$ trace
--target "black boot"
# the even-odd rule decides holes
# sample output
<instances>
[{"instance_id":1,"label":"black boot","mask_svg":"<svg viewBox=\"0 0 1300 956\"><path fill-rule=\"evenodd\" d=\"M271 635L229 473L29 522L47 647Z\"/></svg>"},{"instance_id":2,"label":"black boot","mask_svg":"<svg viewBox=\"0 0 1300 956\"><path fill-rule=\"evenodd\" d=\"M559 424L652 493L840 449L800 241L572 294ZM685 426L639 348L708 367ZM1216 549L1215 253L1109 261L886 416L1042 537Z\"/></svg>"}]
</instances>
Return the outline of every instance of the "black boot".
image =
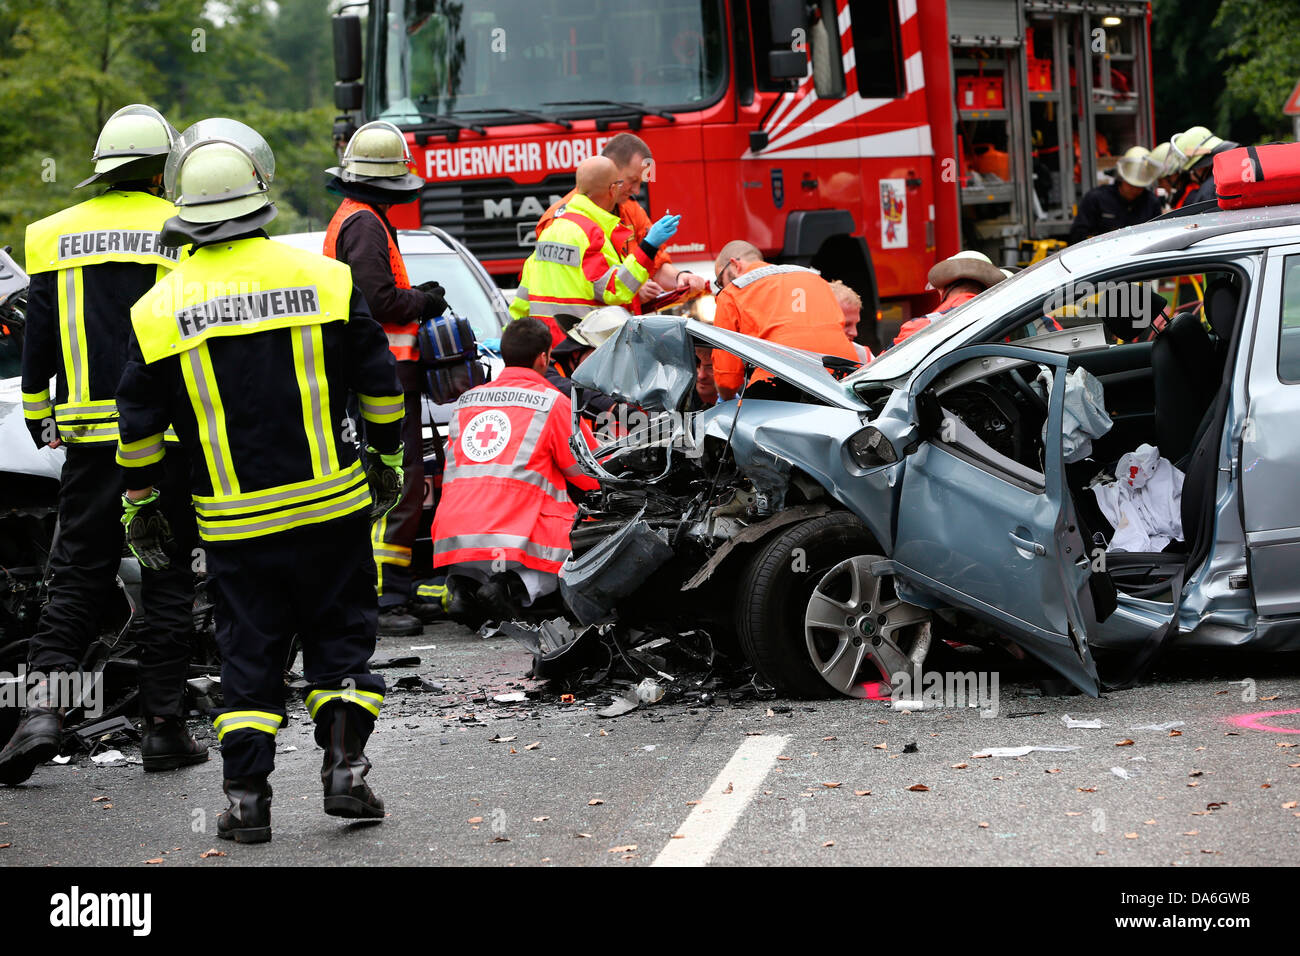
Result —
<instances>
[{"instance_id":1,"label":"black boot","mask_svg":"<svg viewBox=\"0 0 1300 956\"><path fill-rule=\"evenodd\" d=\"M377 632L380 636L419 636L423 631L423 624L420 619L410 614L406 605L397 605L387 608L381 608L378 619Z\"/></svg>"},{"instance_id":2,"label":"black boot","mask_svg":"<svg viewBox=\"0 0 1300 956\"><path fill-rule=\"evenodd\" d=\"M272 789L265 776L223 780L223 789L230 802L230 806L218 816L217 833L219 838L247 844L268 842L272 839L270 810L272 799Z\"/></svg>"},{"instance_id":3,"label":"black boot","mask_svg":"<svg viewBox=\"0 0 1300 956\"><path fill-rule=\"evenodd\" d=\"M146 718L141 747L143 766L146 772L173 770L181 767L208 761L208 748L200 744L189 734L182 717L166 717L159 723L150 718Z\"/></svg>"},{"instance_id":4,"label":"black boot","mask_svg":"<svg viewBox=\"0 0 1300 956\"><path fill-rule=\"evenodd\" d=\"M62 714L60 710L41 707L31 707L25 719L21 722L8 743L0 753L0 783L15 786L27 780L38 766L58 755L62 729Z\"/></svg>"},{"instance_id":5,"label":"black boot","mask_svg":"<svg viewBox=\"0 0 1300 956\"><path fill-rule=\"evenodd\" d=\"M317 718L316 740L326 749L321 774L324 789L324 810L328 815L368 819L382 819L384 815L384 803L369 787L363 779L372 767L363 750L363 743L356 724L356 718L348 704L337 703L327 706Z\"/></svg>"}]
</instances>

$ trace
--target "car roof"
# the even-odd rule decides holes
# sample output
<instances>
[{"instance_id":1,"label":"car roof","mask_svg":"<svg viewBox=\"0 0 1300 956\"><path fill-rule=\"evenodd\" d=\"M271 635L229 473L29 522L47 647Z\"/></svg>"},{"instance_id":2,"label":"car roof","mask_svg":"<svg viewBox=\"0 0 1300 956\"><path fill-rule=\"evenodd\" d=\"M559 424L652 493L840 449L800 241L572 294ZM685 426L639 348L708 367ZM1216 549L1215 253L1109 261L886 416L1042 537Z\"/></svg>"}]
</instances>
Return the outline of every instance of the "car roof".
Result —
<instances>
[{"instance_id":1,"label":"car roof","mask_svg":"<svg viewBox=\"0 0 1300 956\"><path fill-rule=\"evenodd\" d=\"M1220 250L1234 248L1261 248L1300 241L1300 204L1295 204L1225 211L1207 203L1207 211L1187 215L1178 211L1141 224L1106 233L1065 249L1060 254L1062 265L1071 272L1081 272L1105 263L1119 264L1127 257L1142 257L1177 251Z\"/></svg>"},{"instance_id":2,"label":"car roof","mask_svg":"<svg viewBox=\"0 0 1300 956\"><path fill-rule=\"evenodd\" d=\"M458 254L456 249L443 238L430 231L415 229L400 229L398 234L403 255L422 254ZM271 236L277 241L282 242L297 248L315 252L321 252L326 234L323 230Z\"/></svg>"}]
</instances>

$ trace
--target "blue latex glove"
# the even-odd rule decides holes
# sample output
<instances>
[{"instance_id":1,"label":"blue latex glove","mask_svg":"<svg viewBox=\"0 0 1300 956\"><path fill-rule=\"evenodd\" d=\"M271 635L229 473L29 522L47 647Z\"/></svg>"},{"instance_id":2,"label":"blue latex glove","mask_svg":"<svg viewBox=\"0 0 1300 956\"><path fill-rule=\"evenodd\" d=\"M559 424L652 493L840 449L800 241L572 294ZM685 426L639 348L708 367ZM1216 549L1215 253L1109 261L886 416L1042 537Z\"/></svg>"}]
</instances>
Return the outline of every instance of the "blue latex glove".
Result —
<instances>
[{"instance_id":1,"label":"blue latex glove","mask_svg":"<svg viewBox=\"0 0 1300 956\"><path fill-rule=\"evenodd\" d=\"M500 357L500 337L480 339L478 343L480 352L487 352Z\"/></svg>"},{"instance_id":2,"label":"blue latex glove","mask_svg":"<svg viewBox=\"0 0 1300 956\"><path fill-rule=\"evenodd\" d=\"M666 215L652 225L646 236L646 240L652 245L657 247L661 246L675 235L681 218L681 215Z\"/></svg>"}]
</instances>

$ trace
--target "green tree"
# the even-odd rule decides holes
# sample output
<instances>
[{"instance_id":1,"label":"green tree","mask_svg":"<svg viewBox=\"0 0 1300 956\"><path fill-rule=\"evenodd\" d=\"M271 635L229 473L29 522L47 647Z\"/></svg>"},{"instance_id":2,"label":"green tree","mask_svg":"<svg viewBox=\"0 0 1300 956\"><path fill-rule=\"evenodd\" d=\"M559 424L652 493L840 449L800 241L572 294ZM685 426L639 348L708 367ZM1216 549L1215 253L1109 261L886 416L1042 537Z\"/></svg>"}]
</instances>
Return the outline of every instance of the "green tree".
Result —
<instances>
[{"instance_id":1,"label":"green tree","mask_svg":"<svg viewBox=\"0 0 1300 956\"><path fill-rule=\"evenodd\" d=\"M25 224L84 198L72 188L90 172L89 158L100 127L111 113L126 103L143 102L156 106L180 129L205 116L223 115L243 121L262 132L277 155L276 198L282 214L272 226L277 232L323 225L335 203L323 190L323 168L331 164L330 32L328 0L280 0L279 5L251 0L229 0L218 6L203 0L88 0L75 4L43 0L0 0L0 139L8 145L6 188L0 195L0 240L20 245Z\"/></svg>"},{"instance_id":2,"label":"green tree","mask_svg":"<svg viewBox=\"0 0 1300 956\"><path fill-rule=\"evenodd\" d=\"M1253 120L1255 126L1250 135L1232 137L1242 143L1253 143L1262 139L1293 138L1291 119L1282 113L1282 107L1300 78L1300 35L1294 28L1300 21L1300 0L1224 0L1214 20L1214 29L1228 31L1230 37L1222 58L1225 63L1223 103L1230 114L1243 120Z\"/></svg>"}]
</instances>

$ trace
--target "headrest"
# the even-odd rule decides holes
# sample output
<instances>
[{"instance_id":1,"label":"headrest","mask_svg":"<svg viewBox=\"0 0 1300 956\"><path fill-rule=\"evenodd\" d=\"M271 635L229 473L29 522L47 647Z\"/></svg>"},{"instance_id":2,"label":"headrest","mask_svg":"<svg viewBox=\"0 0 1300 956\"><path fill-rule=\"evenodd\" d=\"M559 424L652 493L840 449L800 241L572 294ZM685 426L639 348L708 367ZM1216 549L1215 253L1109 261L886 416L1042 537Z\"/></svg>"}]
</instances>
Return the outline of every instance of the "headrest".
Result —
<instances>
[{"instance_id":1,"label":"headrest","mask_svg":"<svg viewBox=\"0 0 1300 956\"><path fill-rule=\"evenodd\" d=\"M1236 286L1230 278L1225 277L1214 280L1207 287L1204 298L1206 318L1215 334L1221 341L1226 342L1230 340L1235 324L1240 296Z\"/></svg>"}]
</instances>

